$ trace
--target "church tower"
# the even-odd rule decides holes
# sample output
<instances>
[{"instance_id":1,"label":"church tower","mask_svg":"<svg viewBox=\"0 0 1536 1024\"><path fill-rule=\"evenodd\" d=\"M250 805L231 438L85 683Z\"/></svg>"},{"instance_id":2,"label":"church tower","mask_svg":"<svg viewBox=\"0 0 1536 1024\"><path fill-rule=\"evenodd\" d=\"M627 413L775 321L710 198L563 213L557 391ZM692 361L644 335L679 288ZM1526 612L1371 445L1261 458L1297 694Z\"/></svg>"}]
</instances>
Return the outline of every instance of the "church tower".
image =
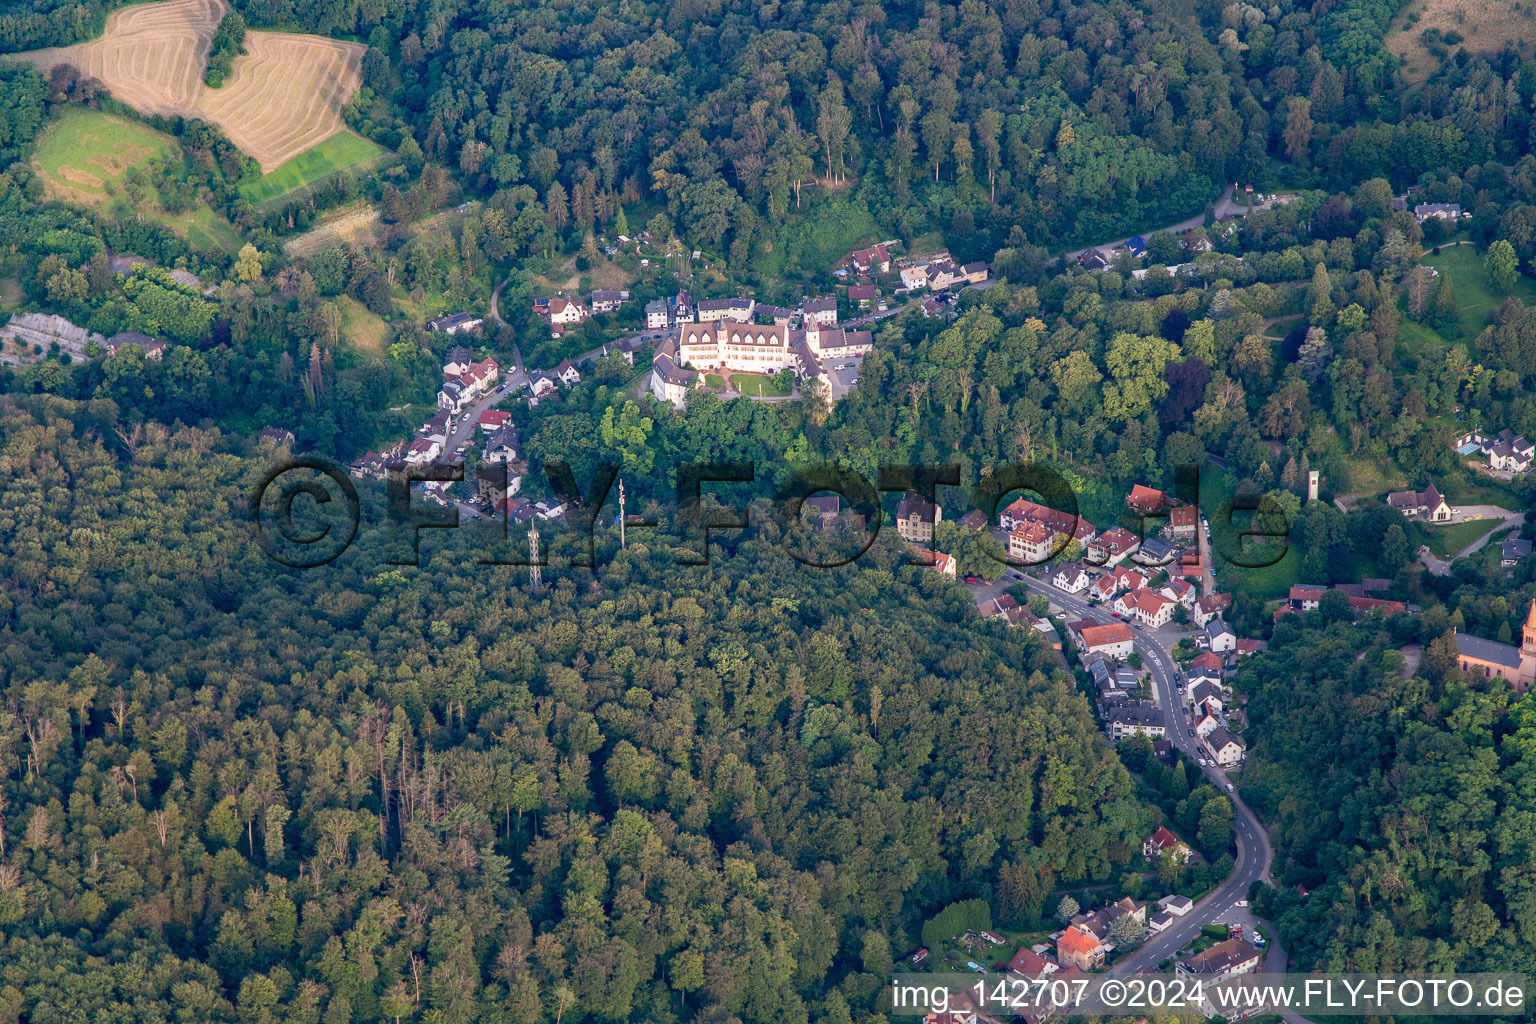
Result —
<instances>
[{"instance_id":1,"label":"church tower","mask_svg":"<svg viewBox=\"0 0 1536 1024\"><path fill-rule=\"evenodd\" d=\"M1527 618L1522 628L1522 642L1520 650L1520 674L1516 689L1527 690L1536 680L1536 598L1530 602Z\"/></svg>"}]
</instances>

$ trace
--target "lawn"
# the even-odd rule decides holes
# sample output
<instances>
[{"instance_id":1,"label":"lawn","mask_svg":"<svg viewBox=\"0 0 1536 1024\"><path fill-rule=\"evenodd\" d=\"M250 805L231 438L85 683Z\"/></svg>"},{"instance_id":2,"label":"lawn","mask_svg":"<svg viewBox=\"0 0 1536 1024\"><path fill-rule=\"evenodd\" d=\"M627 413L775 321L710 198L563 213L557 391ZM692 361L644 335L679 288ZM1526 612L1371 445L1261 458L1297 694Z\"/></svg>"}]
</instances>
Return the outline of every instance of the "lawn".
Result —
<instances>
[{"instance_id":1,"label":"lawn","mask_svg":"<svg viewBox=\"0 0 1536 1024\"><path fill-rule=\"evenodd\" d=\"M241 194L254 205L266 203L299 189L310 187L342 171L359 170L376 165L387 156L386 151L372 142L348 131L341 131L305 151L256 180L239 186Z\"/></svg>"},{"instance_id":2,"label":"lawn","mask_svg":"<svg viewBox=\"0 0 1536 1024\"><path fill-rule=\"evenodd\" d=\"M383 350L390 329L383 319L349 296L341 295L335 301L342 314L341 334L358 352L377 353Z\"/></svg>"},{"instance_id":3,"label":"lawn","mask_svg":"<svg viewBox=\"0 0 1536 1024\"><path fill-rule=\"evenodd\" d=\"M56 122L45 130L38 142L33 161L50 192L81 205L96 205L106 201L134 167L142 168L154 161L179 154L179 147L173 138L127 118L79 107L65 107Z\"/></svg>"},{"instance_id":4,"label":"lawn","mask_svg":"<svg viewBox=\"0 0 1536 1024\"><path fill-rule=\"evenodd\" d=\"M32 163L50 196L81 206L102 208L120 200L126 208L125 183L131 170L144 171L157 161L174 160L178 167L182 151L174 138L128 118L78 107L65 107L57 120L41 135ZM161 223L185 237L194 247L208 251L234 252L242 242L236 230L228 221L200 201L184 213L172 214L165 209L156 190L146 186L143 199L135 212L145 219Z\"/></svg>"},{"instance_id":5,"label":"lawn","mask_svg":"<svg viewBox=\"0 0 1536 1024\"><path fill-rule=\"evenodd\" d=\"M1438 526L1419 523L1410 523L1409 540L1414 551L1421 545L1427 544L1435 557L1444 560L1455 554L1495 528L1502 526L1502 520L1485 519Z\"/></svg>"},{"instance_id":6,"label":"lawn","mask_svg":"<svg viewBox=\"0 0 1536 1024\"><path fill-rule=\"evenodd\" d=\"M1536 303L1536 288L1527 277L1521 276L1512 292L1506 296L1493 291L1482 270L1483 252L1474 246L1458 245L1443 248L1439 254L1426 256L1423 262L1451 279L1460 320L1459 339L1470 340L1479 334L1490 318L1510 296L1520 298L1527 306Z\"/></svg>"},{"instance_id":7,"label":"lawn","mask_svg":"<svg viewBox=\"0 0 1536 1024\"><path fill-rule=\"evenodd\" d=\"M731 377L732 384L739 392L745 396L763 397L784 396L789 394L789 389L781 386L773 377L747 373L733 373Z\"/></svg>"}]
</instances>

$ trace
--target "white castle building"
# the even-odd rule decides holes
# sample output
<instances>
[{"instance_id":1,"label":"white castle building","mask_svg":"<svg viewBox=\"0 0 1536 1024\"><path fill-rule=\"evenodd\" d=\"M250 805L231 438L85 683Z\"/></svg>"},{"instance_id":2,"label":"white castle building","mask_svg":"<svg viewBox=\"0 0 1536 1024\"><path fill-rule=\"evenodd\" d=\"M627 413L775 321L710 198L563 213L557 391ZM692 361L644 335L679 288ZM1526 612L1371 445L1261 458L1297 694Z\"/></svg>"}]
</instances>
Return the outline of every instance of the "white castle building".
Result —
<instances>
[{"instance_id":1,"label":"white castle building","mask_svg":"<svg viewBox=\"0 0 1536 1024\"><path fill-rule=\"evenodd\" d=\"M816 379L832 384L822 364L823 359L861 356L869 351L873 341L871 332L823 328L812 321L804 330L792 330L786 324L765 325L745 324L723 319L710 322L683 324L658 347L653 360L651 390L658 399L682 407L687 390L698 384L703 370L771 374L791 368L803 382Z\"/></svg>"}]
</instances>

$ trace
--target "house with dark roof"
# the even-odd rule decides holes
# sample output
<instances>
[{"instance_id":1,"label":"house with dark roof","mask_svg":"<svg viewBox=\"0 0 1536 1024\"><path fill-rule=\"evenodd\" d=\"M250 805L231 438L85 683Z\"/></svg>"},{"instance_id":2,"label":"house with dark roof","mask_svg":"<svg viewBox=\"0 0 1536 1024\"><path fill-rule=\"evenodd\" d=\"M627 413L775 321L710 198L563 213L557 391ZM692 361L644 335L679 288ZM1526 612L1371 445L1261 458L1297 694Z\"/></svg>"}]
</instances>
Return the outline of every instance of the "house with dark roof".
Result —
<instances>
[{"instance_id":1,"label":"house with dark roof","mask_svg":"<svg viewBox=\"0 0 1536 1024\"><path fill-rule=\"evenodd\" d=\"M931 502L913 490L908 490L898 504L896 523L899 537L911 544L926 544L932 541L936 525L942 521L942 508L935 502Z\"/></svg>"},{"instance_id":2,"label":"house with dark roof","mask_svg":"<svg viewBox=\"0 0 1536 1024\"><path fill-rule=\"evenodd\" d=\"M482 324L482 319L465 312L456 312L428 321L427 326L430 331L440 333L455 334L465 331L472 330Z\"/></svg>"},{"instance_id":3,"label":"house with dark roof","mask_svg":"<svg viewBox=\"0 0 1536 1024\"><path fill-rule=\"evenodd\" d=\"M259 437L262 444L277 446L292 446L295 441L295 435L286 429L270 426L265 426L261 429Z\"/></svg>"},{"instance_id":4,"label":"house with dark roof","mask_svg":"<svg viewBox=\"0 0 1536 1024\"><path fill-rule=\"evenodd\" d=\"M872 308L879 296L878 288L873 285L852 285L847 289L849 301L861 310Z\"/></svg>"},{"instance_id":5,"label":"house with dark roof","mask_svg":"<svg viewBox=\"0 0 1536 1024\"><path fill-rule=\"evenodd\" d=\"M1431 484L1421 491L1408 491L1392 492L1387 496L1386 503L1406 517L1416 517L1433 522L1449 522L1452 517L1452 509L1435 486Z\"/></svg>"},{"instance_id":6,"label":"house with dark roof","mask_svg":"<svg viewBox=\"0 0 1536 1024\"><path fill-rule=\"evenodd\" d=\"M1533 541L1511 537L1501 543L1501 567L1512 567L1531 555L1533 547Z\"/></svg>"},{"instance_id":7,"label":"house with dark roof","mask_svg":"<svg viewBox=\"0 0 1536 1024\"><path fill-rule=\"evenodd\" d=\"M1204 742L1216 764L1223 766L1234 765L1241 761L1244 753L1244 745L1224 726L1218 726L1205 735Z\"/></svg>"},{"instance_id":8,"label":"house with dark roof","mask_svg":"<svg viewBox=\"0 0 1536 1024\"><path fill-rule=\"evenodd\" d=\"M1262 951L1243 939L1232 938L1220 942L1197 954L1177 963L1176 970L1180 974L1225 976L1251 973L1257 971L1262 960Z\"/></svg>"}]
</instances>

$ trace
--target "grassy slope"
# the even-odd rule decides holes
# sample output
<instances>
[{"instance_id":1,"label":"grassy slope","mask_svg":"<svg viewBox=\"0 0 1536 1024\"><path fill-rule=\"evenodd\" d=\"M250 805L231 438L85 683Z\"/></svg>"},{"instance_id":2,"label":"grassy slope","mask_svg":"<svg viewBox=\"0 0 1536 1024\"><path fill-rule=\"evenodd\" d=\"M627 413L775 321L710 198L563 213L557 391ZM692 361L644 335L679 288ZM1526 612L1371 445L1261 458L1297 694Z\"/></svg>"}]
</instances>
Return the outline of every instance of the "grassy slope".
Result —
<instances>
[{"instance_id":1,"label":"grassy slope","mask_svg":"<svg viewBox=\"0 0 1536 1024\"><path fill-rule=\"evenodd\" d=\"M1425 257L1423 262L1451 278L1460 319L1459 340L1469 341L1479 334L1491 316L1501 307L1508 297L1518 297L1528 306L1536 302L1536 287L1529 278L1522 275L1510 296L1501 295L1491 288L1482 270L1483 252L1474 246L1459 245L1443 248L1439 254Z\"/></svg>"},{"instance_id":2,"label":"grassy slope","mask_svg":"<svg viewBox=\"0 0 1536 1024\"><path fill-rule=\"evenodd\" d=\"M342 131L317 144L258 179L240 186L241 194L250 202L257 205L274 200L298 189L310 186L336 173L374 165L386 156L386 152L374 143L348 131Z\"/></svg>"},{"instance_id":3,"label":"grassy slope","mask_svg":"<svg viewBox=\"0 0 1536 1024\"><path fill-rule=\"evenodd\" d=\"M66 107L57 119L41 136L32 162L50 195L81 206L107 206L122 194L122 188L130 170L179 155L181 149L173 138L128 118L78 107ZM233 252L242 244L236 229L215 211L200 203L184 214L166 212L152 189L137 211L147 219L166 225L188 239L194 246L204 250Z\"/></svg>"}]
</instances>

